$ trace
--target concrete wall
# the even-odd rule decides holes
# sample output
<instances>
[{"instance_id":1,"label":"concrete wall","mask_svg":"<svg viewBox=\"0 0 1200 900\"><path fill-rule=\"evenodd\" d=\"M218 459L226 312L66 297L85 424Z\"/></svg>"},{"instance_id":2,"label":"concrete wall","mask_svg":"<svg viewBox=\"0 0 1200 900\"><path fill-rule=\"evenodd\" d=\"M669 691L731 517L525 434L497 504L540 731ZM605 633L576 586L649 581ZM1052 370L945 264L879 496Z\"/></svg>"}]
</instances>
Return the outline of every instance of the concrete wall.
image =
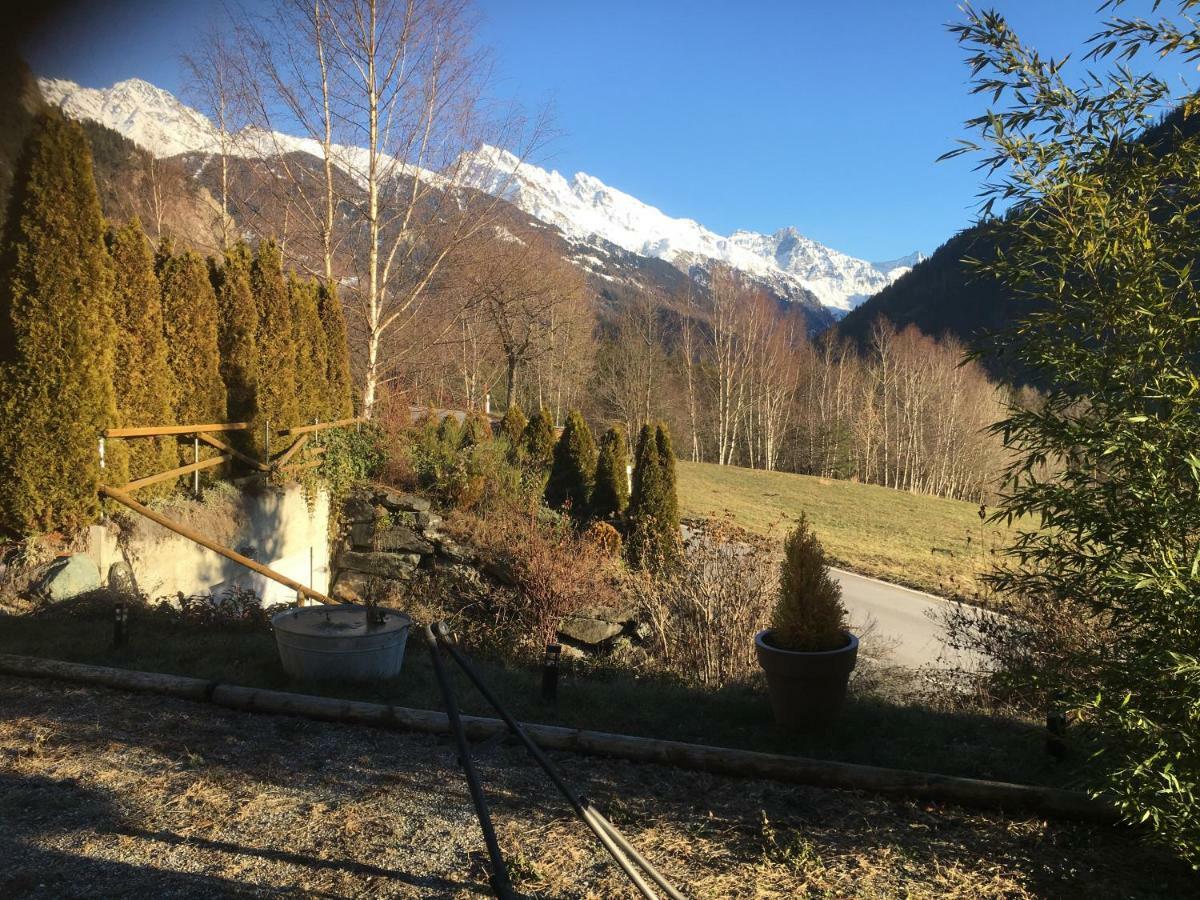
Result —
<instances>
[{"instance_id":1,"label":"concrete wall","mask_svg":"<svg viewBox=\"0 0 1200 900\"><path fill-rule=\"evenodd\" d=\"M221 516L223 527L207 529L196 520L187 523L207 536L319 592L328 593L331 572L328 534L329 518L329 497L321 491L311 510L300 487L293 485L285 489L267 488L257 493L243 493L230 502L230 516ZM120 542L110 528L94 527L88 550L105 578L112 563L123 560L131 565L139 588L150 599L210 594L217 596L234 588L251 589L269 604L296 600L294 591L145 520L138 520L132 535Z\"/></svg>"}]
</instances>

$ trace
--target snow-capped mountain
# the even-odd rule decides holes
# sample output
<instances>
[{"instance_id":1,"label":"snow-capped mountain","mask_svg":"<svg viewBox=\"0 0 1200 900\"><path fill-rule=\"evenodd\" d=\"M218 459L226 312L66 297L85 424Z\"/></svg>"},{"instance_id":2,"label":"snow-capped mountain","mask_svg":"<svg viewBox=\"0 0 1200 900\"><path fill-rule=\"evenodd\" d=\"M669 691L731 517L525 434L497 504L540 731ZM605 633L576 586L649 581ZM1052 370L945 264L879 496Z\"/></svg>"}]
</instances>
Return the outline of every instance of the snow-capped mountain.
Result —
<instances>
[{"instance_id":1,"label":"snow-capped mountain","mask_svg":"<svg viewBox=\"0 0 1200 900\"><path fill-rule=\"evenodd\" d=\"M779 287L797 287L811 292L825 305L837 311L847 311L906 272L920 257L919 253L878 265L843 254L802 236L792 227L768 235L740 230L724 238L691 219L675 218L582 172L568 180L562 174L519 161L509 152L485 145L466 162L467 184L504 197L532 216L557 226L567 235L580 241L596 236L640 255L660 258L684 268L704 260L717 260Z\"/></svg>"},{"instance_id":2,"label":"snow-capped mountain","mask_svg":"<svg viewBox=\"0 0 1200 900\"><path fill-rule=\"evenodd\" d=\"M878 264L854 258L810 240L789 227L768 235L740 230L725 238L691 219L673 217L582 172L568 178L521 161L506 151L485 145L458 161L466 185L503 197L528 214L559 228L572 242L585 243L599 239L637 255L664 260L684 272L716 261L734 267L788 299L815 298L835 313L847 311L900 276L921 258L920 253ZM227 154L238 156L302 152L320 156L320 144L310 139L250 129L225 139L209 119L168 92L140 79L128 79L105 89L86 88L67 80L42 78L38 83L44 97L73 118L93 120L112 129L158 157L218 153L223 142ZM366 168L366 151L356 146L336 146L335 153L345 171L355 178ZM404 172L435 181L440 176L420 169Z\"/></svg>"}]
</instances>

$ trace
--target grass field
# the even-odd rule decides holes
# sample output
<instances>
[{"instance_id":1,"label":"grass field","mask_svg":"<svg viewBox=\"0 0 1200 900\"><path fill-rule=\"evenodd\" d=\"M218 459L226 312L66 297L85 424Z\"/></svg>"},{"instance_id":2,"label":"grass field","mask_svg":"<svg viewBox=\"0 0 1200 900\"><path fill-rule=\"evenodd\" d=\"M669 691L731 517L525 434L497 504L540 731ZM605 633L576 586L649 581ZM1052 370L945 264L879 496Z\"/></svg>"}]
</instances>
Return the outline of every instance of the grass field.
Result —
<instances>
[{"instance_id":1,"label":"grass field","mask_svg":"<svg viewBox=\"0 0 1200 900\"><path fill-rule=\"evenodd\" d=\"M985 595L980 577L1010 540L1009 529L981 524L978 505L894 490L878 486L786 473L680 462L678 471L681 512L686 517L731 516L736 525L781 539L801 513L807 513L834 564L853 571L949 597L979 600Z\"/></svg>"}]
</instances>

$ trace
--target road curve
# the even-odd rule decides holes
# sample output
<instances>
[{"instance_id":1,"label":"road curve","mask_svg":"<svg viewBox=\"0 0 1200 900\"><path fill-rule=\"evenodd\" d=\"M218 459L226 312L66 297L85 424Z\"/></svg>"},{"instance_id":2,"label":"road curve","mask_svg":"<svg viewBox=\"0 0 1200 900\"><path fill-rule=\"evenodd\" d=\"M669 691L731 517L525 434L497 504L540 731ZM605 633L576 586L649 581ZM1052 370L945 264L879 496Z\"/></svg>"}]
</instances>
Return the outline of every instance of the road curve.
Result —
<instances>
[{"instance_id":1,"label":"road curve","mask_svg":"<svg viewBox=\"0 0 1200 900\"><path fill-rule=\"evenodd\" d=\"M830 572L842 586L844 603L850 615L852 629L860 634L868 623L874 621L874 628L861 637L860 654L889 663L913 668L925 665L949 667L958 663L954 651L946 650L943 643L944 631L940 618L950 607L950 602L935 596L831 567Z\"/></svg>"}]
</instances>

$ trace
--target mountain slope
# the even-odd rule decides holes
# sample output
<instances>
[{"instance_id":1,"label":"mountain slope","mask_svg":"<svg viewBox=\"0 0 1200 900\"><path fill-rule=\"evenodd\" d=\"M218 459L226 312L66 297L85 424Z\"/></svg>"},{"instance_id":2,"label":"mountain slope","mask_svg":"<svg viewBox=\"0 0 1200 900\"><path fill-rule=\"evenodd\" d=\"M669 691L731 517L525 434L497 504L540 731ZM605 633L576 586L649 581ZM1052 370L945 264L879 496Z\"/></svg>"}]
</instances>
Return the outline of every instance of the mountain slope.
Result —
<instances>
[{"instance_id":1,"label":"mountain slope","mask_svg":"<svg viewBox=\"0 0 1200 900\"><path fill-rule=\"evenodd\" d=\"M559 227L566 235L582 241L598 237L634 253L665 260L682 268L717 260L743 272L788 299L810 294L831 310L847 311L907 271L904 260L893 261L887 271L806 238L790 227L768 235L741 230L725 238L688 218L675 218L580 171L569 180L556 171L548 171L518 160L509 152L485 145L466 161L467 182L477 188L504 197L533 216Z\"/></svg>"}]
</instances>

